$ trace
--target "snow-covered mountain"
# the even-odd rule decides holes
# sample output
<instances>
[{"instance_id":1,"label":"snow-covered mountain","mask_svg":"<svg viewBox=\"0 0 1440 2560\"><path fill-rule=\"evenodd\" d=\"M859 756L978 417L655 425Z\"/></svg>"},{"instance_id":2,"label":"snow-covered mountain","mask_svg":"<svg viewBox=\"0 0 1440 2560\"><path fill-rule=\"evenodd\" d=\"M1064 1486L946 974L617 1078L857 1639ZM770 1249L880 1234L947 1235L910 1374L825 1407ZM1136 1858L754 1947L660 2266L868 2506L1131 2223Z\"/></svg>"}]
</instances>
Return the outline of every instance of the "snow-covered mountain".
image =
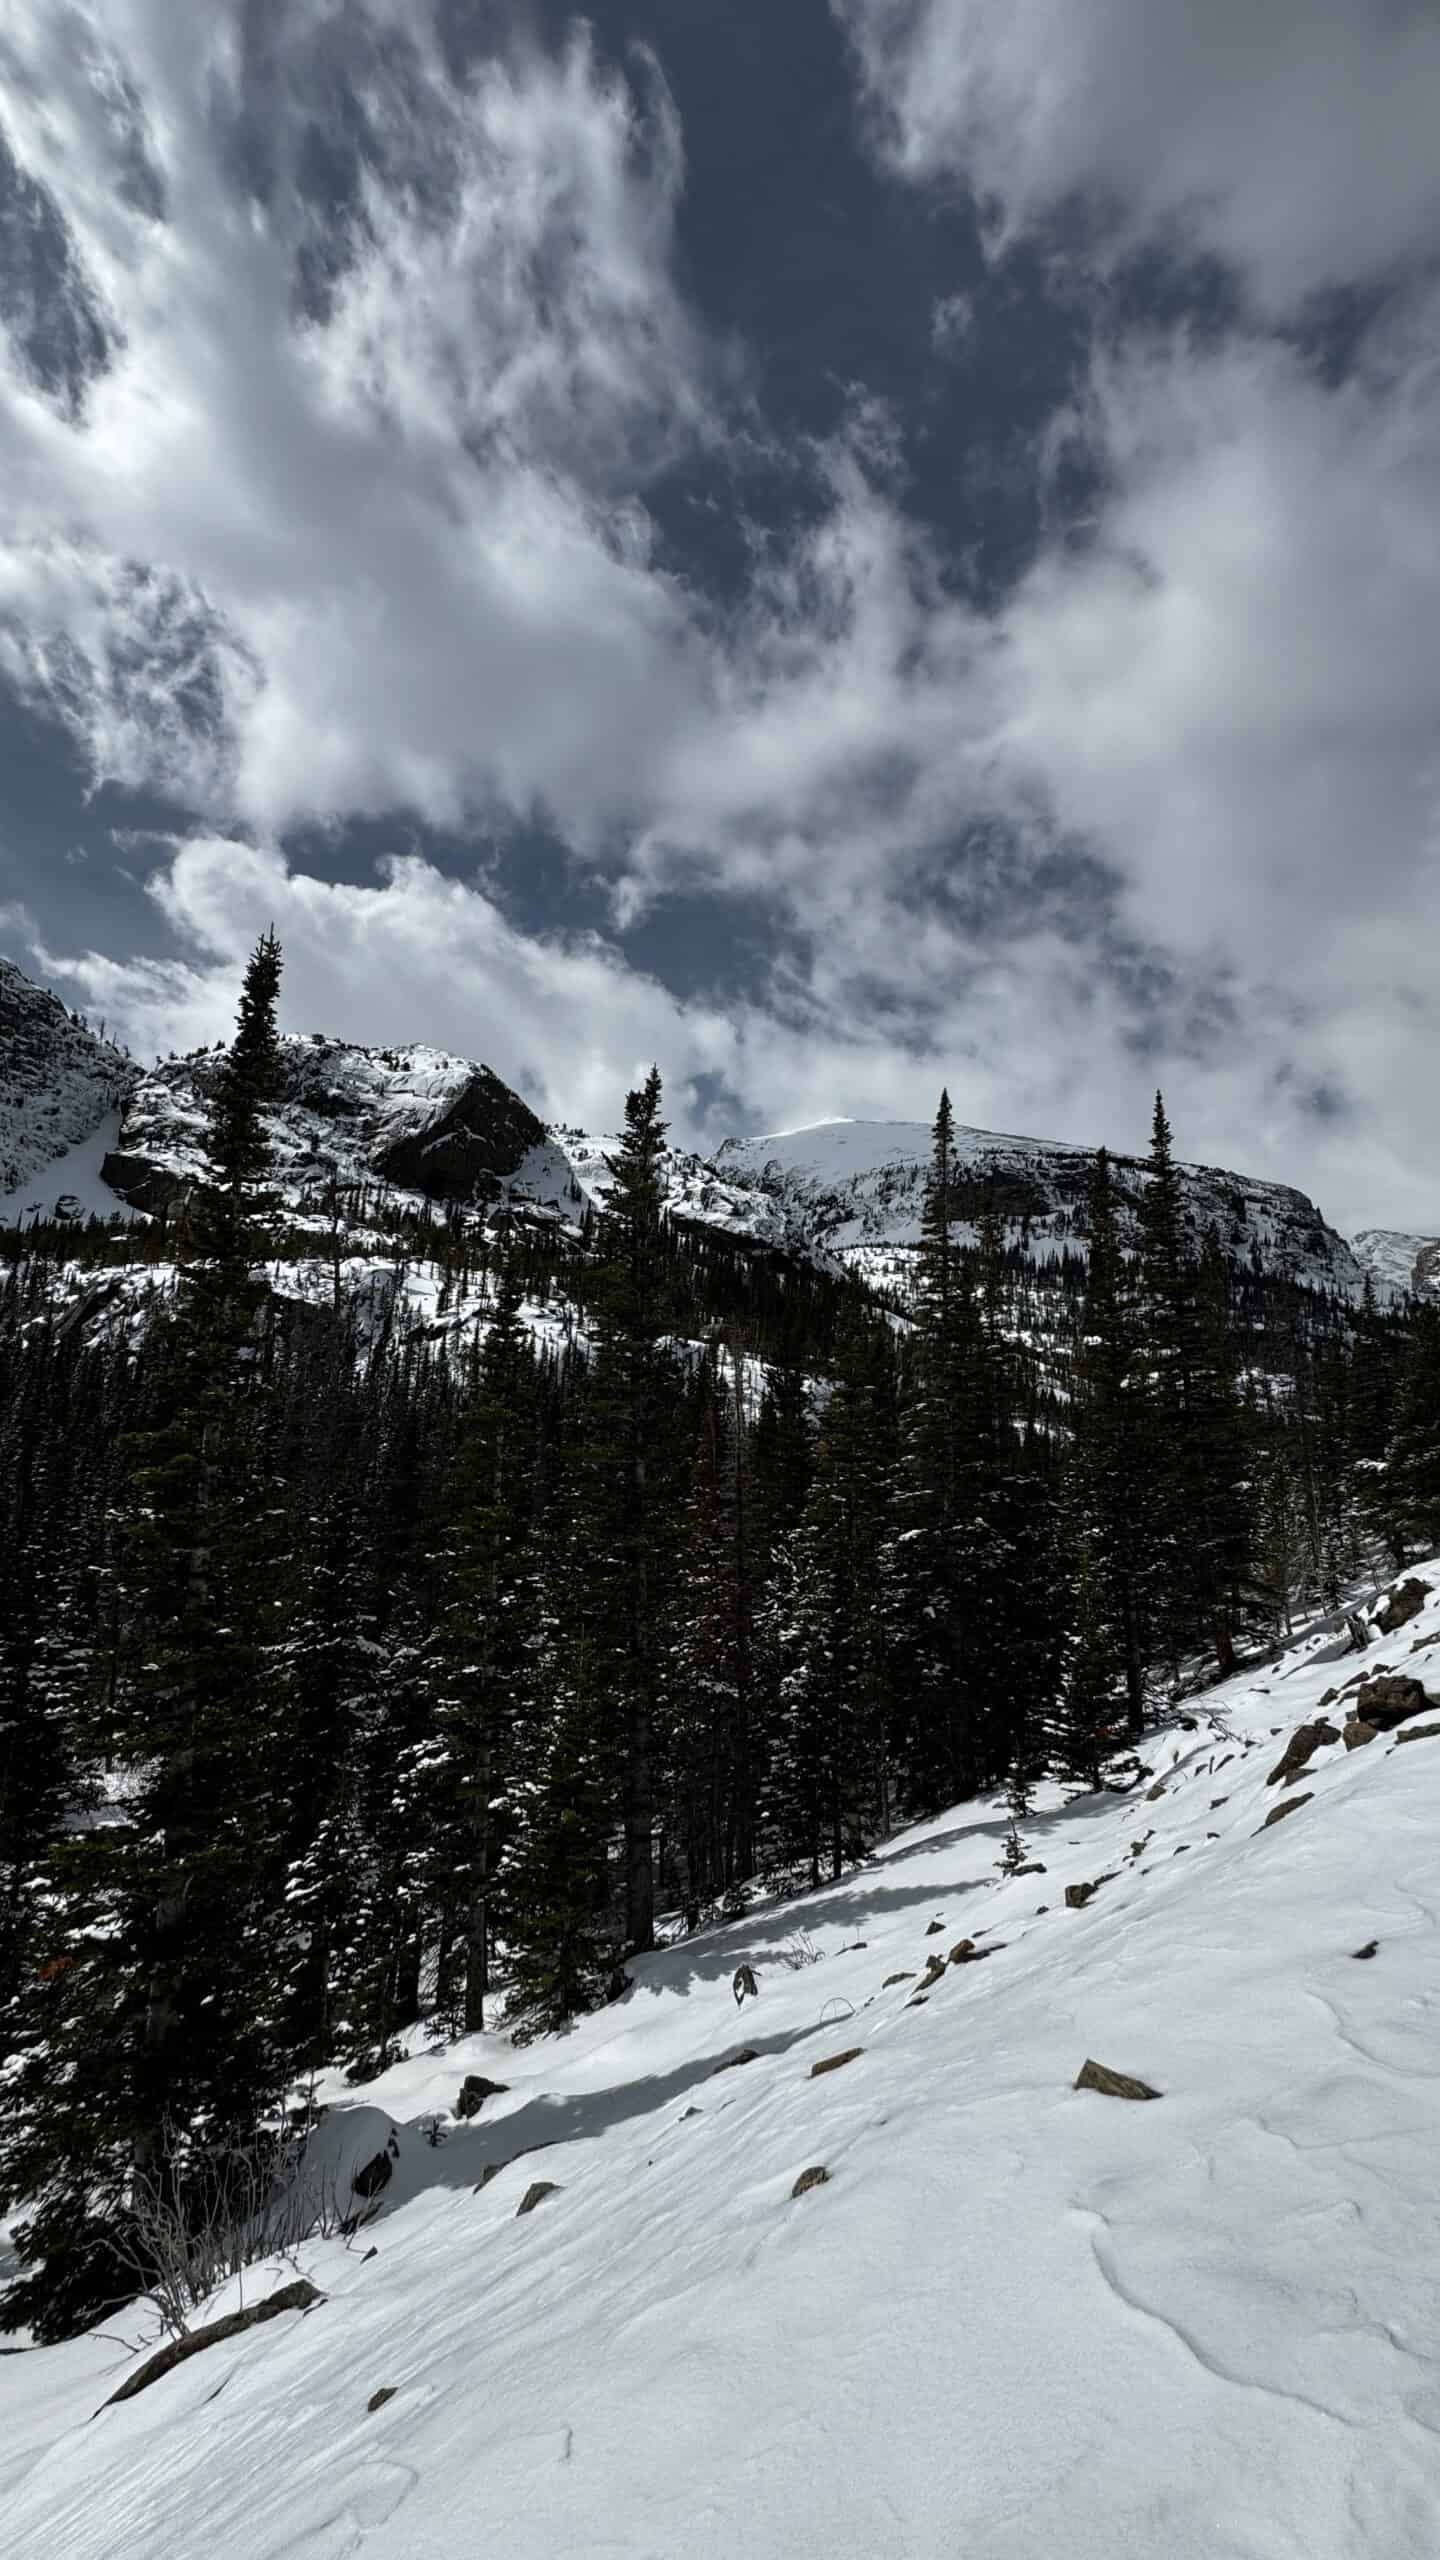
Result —
<instances>
[{"instance_id":1,"label":"snow-covered mountain","mask_svg":"<svg viewBox=\"0 0 1440 2560\"><path fill-rule=\"evenodd\" d=\"M1429 1297L1440 1295L1440 1239L1384 1229L1362 1231L1352 1241L1354 1251L1363 1268L1369 1271L1378 1295Z\"/></svg>"},{"instance_id":2,"label":"snow-covered mountain","mask_svg":"<svg viewBox=\"0 0 1440 2560\"><path fill-rule=\"evenodd\" d=\"M544 1123L489 1067L424 1046L371 1047L314 1033L282 1041L283 1096L270 1122L284 1200L297 1224L359 1221L361 1195L487 1207L503 1194L570 1221L607 1192L613 1138ZM8 964L0 964L0 1188L0 1215L21 1216L67 1192L84 1211L160 1212L200 1173L207 1094L223 1053L217 1048L139 1072ZM675 1214L904 1292L912 1270L931 1140L924 1123L835 1120L788 1132L723 1139L710 1155L676 1147L666 1160L668 1198ZM1359 1301L1368 1270L1382 1303L1440 1283L1440 1244L1376 1231L1350 1245L1300 1190L1208 1166L1182 1165L1181 1188L1195 1238L1213 1231L1234 1264ZM1084 1252L1083 1203L1094 1150L1072 1144L958 1128L959 1209L971 1227L992 1200L1009 1239L1041 1263ZM1123 1222L1131 1223L1147 1177L1137 1159L1113 1159Z\"/></svg>"},{"instance_id":3,"label":"snow-covered mountain","mask_svg":"<svg viewBox=\"0 0 1440 2560\"><path fill-rule=\"evenodd\" d=\"M320 2298L206 2348L115 2407L157 2330L139 2305L71 2343L0 2357L0 2510L9 2560L446 2560L481 2551L516 2560L1039 2560L1432 2560L1440 2545L1440 2332L1431 2262L1440 2097L1436 2060L1440 1718L1423 1711L1351 1750L1340 1739L1357 1683L1384 1664L1440 1689L1440 1562L1419 1615L1357 1660L1322 1633L1202 1698L1184 1722L1147 1737L1131 1792L1071 1797L1047 1785L1025 1830L1030 1872L997 1874L1004 1808L973 1801L886 1843L841 1882L633 1961L633 1988L564 2036L517 2049L500 2033L413 2052L365 2089L334 2079L319 2145L337 2185L393 2143L393 2168L371 2226L245 2273L247 2307L304 2275ZM1075 2085L1086 2061L1146 2086L1142 2101ZM1282 1778L1287 1737L1305 1724L1313 1756ZM466 2074L491 2084L477 2117L456 2112ZM751 1966L758 1992L737 2017L730 1976ZM199 2316L236 2309L234 2281Z\"/></svg>"},{"instance_id":4,"label":"snow-covered mountain","mask_svg":"<svg viewBox=\"0 0 1440 2560\"><path fill-rule=\"evenodd\" d=\"M136 1082L138 1069L117 1049L71 1015L56 996L37 985L12 963L0 958L0 1196L19 1194L51 1213L62 1192L48 1178L48 1170L73 1149L93 1141ZM87 1215L93 1202L84 1196L79 1205Z\"/></svg>"}]
</instances>

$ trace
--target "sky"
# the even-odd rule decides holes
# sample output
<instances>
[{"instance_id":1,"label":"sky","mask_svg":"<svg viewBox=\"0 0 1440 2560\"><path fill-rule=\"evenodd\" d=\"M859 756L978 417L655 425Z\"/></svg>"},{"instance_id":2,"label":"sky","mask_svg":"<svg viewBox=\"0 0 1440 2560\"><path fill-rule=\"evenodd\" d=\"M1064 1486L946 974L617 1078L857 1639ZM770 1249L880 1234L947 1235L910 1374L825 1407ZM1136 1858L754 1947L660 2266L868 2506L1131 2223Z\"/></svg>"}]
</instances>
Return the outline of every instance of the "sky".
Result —
<instances>
[{"instance_id":1,"label":"sky","mask_svg":"<svg viewBox=\"0 0 1440 2560\"><path fill-rule=\"evenodd\" d=\"M1440 719L1440 0L604 0L583 19L542 0L9 0L0 18L0 946L146 1057L224 1035L247 947L272 922L285 945L285 1023L383 1042L418 1038L487 1060L547 1115L603 1127L653 1057L678 1131L697 1142L836 1115L929 1118L942 1081L971 1124L1140 1149L1162 1084L1182 1155L1301 1184L1342 1224L1440 1229Z\"/></svg>"}]
</instances>

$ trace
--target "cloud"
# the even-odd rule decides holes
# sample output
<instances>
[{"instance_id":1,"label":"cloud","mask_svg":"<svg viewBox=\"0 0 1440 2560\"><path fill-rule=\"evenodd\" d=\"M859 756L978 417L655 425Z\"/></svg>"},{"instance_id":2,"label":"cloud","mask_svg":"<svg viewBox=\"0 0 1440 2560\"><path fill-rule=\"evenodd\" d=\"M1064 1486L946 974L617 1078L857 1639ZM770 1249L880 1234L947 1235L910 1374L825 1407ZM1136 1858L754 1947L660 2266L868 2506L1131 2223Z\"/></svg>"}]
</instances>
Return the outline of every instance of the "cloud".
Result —
<instances>
[{"instance_id":1,"label":"cloud","mask_svg":"<svg viewBox=\"0 0 1440 2560\"><path fill-rule=\"evenodd\" d=\"M455 76L430 0L311 0L282 11L219 5L177 16L164 0L48 2L12 14L1 141L15 162L8 217L47 257L54 382L36 352L35 290L11 325L12 362L0 384L0 448L9 526L0 571L5 673L79 740L95 778L160 787L188 806L270 827L403 806L450 825L478 809L545 807L575 836L601 829L628 805L657 743L687 711L699 683L686 602L656 566L643 489L656 470L709 435L707 352L670 280L671 231L683 166L676 114L654 59L636 52L625 77L602 67L582 29L556 54L522 43Z\"/></svg>"},{"instance_id":2,"label":"cloud","mask_svg":"<svg viewBox=\"0 0 1440 2560\"><path fill-rule=\"evenodd\" d=\"M1435 134L1440 111L1440 23L1418 0L1087 0L832 0L854 46L882 149L911 178L961 177L987 208L994 240L1002 248L1080 195L1121 246L1155 235L1226 259L1268 309L1283 309L1319 287L1361 284L1433 250L1440 186Z\"/></svg>"}]
</instances>

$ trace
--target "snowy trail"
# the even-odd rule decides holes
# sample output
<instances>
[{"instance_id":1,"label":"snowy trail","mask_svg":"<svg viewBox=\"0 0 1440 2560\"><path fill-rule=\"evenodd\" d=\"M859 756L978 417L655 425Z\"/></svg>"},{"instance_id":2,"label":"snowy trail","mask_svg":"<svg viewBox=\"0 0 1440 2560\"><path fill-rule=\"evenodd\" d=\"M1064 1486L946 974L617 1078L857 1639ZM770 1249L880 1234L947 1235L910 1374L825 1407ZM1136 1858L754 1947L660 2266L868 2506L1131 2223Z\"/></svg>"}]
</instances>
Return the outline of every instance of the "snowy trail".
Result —
<instances>
[{"instance_id":1,"label":"snowy trail","mask_svg":"<svg viewBox=\"0 0 1440 2560\"><path fill-rule=\"evenodd\" d=\"M496 2036L408 2060L347 2101L331 2132L362 2157L397 2124L401 2151L386 2210L358 2247L318 2243L301 2254L327 2301L199 2356L135 2401L90 2420L129 2359L97 2339L0 2360L0 2510L6 2560L448 2560L473 2551L518 2560L954 2560L1116 2560L1433 2560L1440 2547L1440 2308L1432 2241L1440 2146L1440 1739L1320 1750L1297 1789L1313 1801L1262 1833L1281 1791L1264 1783L1290 1733L1355 1667L1300 1654L1206 1697L1198 1732L1157 1738L1142 1754L1165 1793L1045 1802L1027 1837L1044 1876L996 1878L1002 1815L976 1804L903 1837L841 1884L648 1959L627 1998L563 2039L517 2052ZM1440 1595L1373 1659L1440 1684ZM434 2151L417 2130L473 2069L511 2085ZM1071 2086L1087 2055L1158 2086L1160 2102L1128 2105ZM910 2005L926 1957L965 1936L1004 1944ZM779 1957L802 1924L824 1960L792 1973ZM762 1988L737 2019L728 1977L744 1959ZM1065 1884L1109 1875L1084 1911L1064 1908ZM830 2182L792 2200L797 2173L820 2163ZM816 2081L811 2064L854 2045L857 2059ZM560 2190L517 2219L532 2177ZM743 2044L756 2059L714 2075Z\"/></svg>"}]
</instances>

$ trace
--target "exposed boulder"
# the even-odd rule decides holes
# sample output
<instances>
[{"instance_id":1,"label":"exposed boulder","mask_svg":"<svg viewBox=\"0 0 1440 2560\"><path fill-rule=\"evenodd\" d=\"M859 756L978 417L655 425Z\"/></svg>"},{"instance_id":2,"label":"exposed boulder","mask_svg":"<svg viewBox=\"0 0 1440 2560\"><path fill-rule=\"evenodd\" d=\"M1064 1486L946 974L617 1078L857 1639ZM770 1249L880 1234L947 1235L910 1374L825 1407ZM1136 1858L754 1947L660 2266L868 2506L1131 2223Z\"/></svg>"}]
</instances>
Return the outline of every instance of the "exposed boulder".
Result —
<instances>
[{"instance_id":1,"label":"exposed boulder","mask_svg":"<svg viewBox=\"0 0 1440 2560\"><path fill-rule=\"evenodd\" d=\"M1285 1784L1305 1768L1316 1749L1340 1741L1340 1733L1325 1718L1318 1718L1297 1727L1281 1759L1267 1776L1266 1785Z\"/></svg>"},{"instance_id":2,"label":"exposed boulder","mask_svg":"<svg viewBox=\"0 0 1440 2560\"><path fill-rule=\"evenodd\" d=\"M1378 1941L1373 1939L1352 1952L1354 1960L1369 1960L1374 1958L1378 1951Z\"/></svg>"},{"instance_id":3,"label":"exposed boulder","mask_svg":"<svg viewBox=\"0 0 1440 2560\"><path fill-rule=\"evenodd\" d=\"M887 1988L904 1981L914 1979L913 1970L902 1970L893 1973L885 1978L881 1988Z\"/></svg>"},{"instance_id":4,"label":"exposed boulder","mask_svg":"<svg viewBox=\"0 0 1440 2560\"><path fill-rule=\"evenodd\" d=\"M544 1127L526 1105L489 1069L478 1065L454 1102L423 1129L409 1132L375 1154L375 1169L389 1181L440 1199L471 1200L497 1188L499 1179L515 1172L527 1152L545 1141Z\"/></svg>"},{"instance_id":5,"label":"exposed boulder","mask_svg":"<svg viewBox=\"0 0 1440 2560\"><path fill-rule=\"evenodd\" d=\"M1440 1737L1440 1722L1427 1725L1409 1725L1396 1733L1396 1746L1423 1739Z\"/></svg>"},{"instance_id":6,"label":"exposed boulder","mask_svg":"<svg viewBox=\"0 0 1440 2560\"><path fill-rule=\"evenodd\" d=\"M1085 2089L1109 2096L1135 2101L1147 2101L1159 2098L1163 2093L1144 2081L1115 2071L1088 2058L1083 2064L1074 2085L1077 2090Z\"/></svg>"},{"instance_id":7,"label":"exposed boulder","mask_svg":"<svg viewBox=\"0 0 1440 2560\"><path fill-rule=\"evenodd\" d=\"M801 2172L792 2188L792 2198L798 2198L817 2187L829 2182L830 2174L827 2167L823 2165L814 2165Z\"/></svg>"},{"instance_id":8,"label":"exposed boulder","mask_svg":"<svg viewBox=\"0 0 1440 2560\"><path fill-rule=\"evenodd\" d=\"M813 2064L809 2075L812 2079L830 2073L848 2065L862 2053L863 2048L857 2047L843 2050L839 2053L822 2059Z\"/></svg>"},{"instance_id":9,"label":"exposed boulder","mask_svg":"<svg viewBox=\"0 0 1440 2560\"><path fill-rule=\"evenodd\" d=\"M1396 1673L1373 1678L1360 1688L1355 1698L1355 1714L1379 1732L1387 1732L1420 1713L1440 1707L1440 1702L1430 1696L1420 1681L1410 1676Z\"/></svg>"},{"instance_id":10,"label":"exposed boulder","mask_svg":"<svg viewBox=\"0 0 1440 2560\"><path fill-rule=\"evenodd\" d=\"M1312 1793L1289 1796L1273 1807L1267 1815L1260 1830L1268 1829L1313 1800Z\"/></svg>"},{"instance_id":11,"label":"exposed boulder","mask_svg":"<svg viewBox=\"0 0 1440 2560\"><path fill-rule=\"evenodd\" d=\"M489 2096L506 2093L509 2085L496 2082L480 2074L469 2074L464 2078L455 2108L455 2115L462 2120L469 2120L479 2114Z\"/></svg>"},{"instance_id":12,"label":"exposed boulder","mask_svg":"<svg viewBox=\"0 0 1440 2560\"><path fill-rule=\"evenodd\" d=\"M1377 1737L1377 1728L1352 1712L1345 1725L1342 1736L1347 1752L1363 1747Z\"/></svg>"},{"instance_id":13,"label":"exposed boulder","mask_svg":"<svg viewBox=\"0 0 1440 2560\"><path fill-rule=\"evenodd\" d=\"M396 2396L396 2386L381 2386L371 2396L367 2403L367 2414L374 2414Z\"/></svg>"},{"instance_id":14,"label":"exposed boulder","mask_svg":"<svg viewBox=\"0 0 1440 2560\"><path fill-rule=\"evenodd\" d=\"M714 2070L709 2076L715 2076L724 2071L752 2063L759 2056L755 2048L741 2048L715 2065Z\"/></svg>"},{"instance_id":15,"label":"exposed boulder","mask_svg":"<svg viewBox=\"0 0 1440 2560\"><path fill-rule=\"evenodd\" d=\"M380 2195L392 2180L394 2159L399 2152L393 2133L386 2147L353 2172L351 2183L353 2193L364 2200L369 2201Z\"/></svg>"},{"instance_id":16,"label":"exposed boulder","mask_svg":"<svg viewBox=\"0 0 1440 2560\"><path fill-rule=\"evenodd\" d=\"M549 2196L561 2190L556 2182L541 2180L535 2182L528 2188L517 2209L517 2218L530 2214Z\"/></svg>"},{"instance_id":17,"label":"exposed boulder","mask_svg":"<svg viewBox=\"0 0 1440 2560\"><path fill-rule=\"evenodd\" d=\"M112 2406L131 2399L181 2363L220 2342L290 2311L306 2311L327 2298L311 2283L302 2277L284 2286L264 2300L211 2322L174 2340L138 2367L103 2405Z\"/></svg>"},{"instance_id":18,"label":"exposed boulder","mask_svg":"<svg viewBox=\"0 0 1440 2560\"><path fill-rule=\"evenodd\" d=\"M1414 1576L1398 1582L1387 1594L1374 1620L1375 1627L1383 1636L1392 1634L1415 1618L1429 1597L1427 1585Z\"/></svg>"}]
</instances>

